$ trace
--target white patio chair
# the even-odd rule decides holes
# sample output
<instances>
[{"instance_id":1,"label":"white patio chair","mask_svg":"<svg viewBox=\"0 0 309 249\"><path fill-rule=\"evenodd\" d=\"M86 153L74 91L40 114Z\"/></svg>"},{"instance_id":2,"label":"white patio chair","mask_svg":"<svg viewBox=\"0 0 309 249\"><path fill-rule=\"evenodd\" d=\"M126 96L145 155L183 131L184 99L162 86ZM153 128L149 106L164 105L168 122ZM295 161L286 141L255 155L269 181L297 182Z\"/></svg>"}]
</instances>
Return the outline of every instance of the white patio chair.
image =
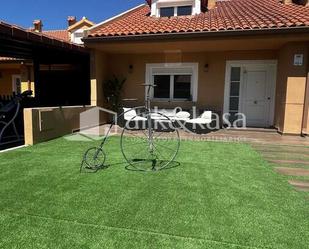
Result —
<instances>
[{"instance_id":1,"label":"white patio chair","mask_svg":"<svg viewBox=\"0 0 309 249\"><path fill-rule=\"evenodd\" d=\"M154 110L158 112L157 113L153 113L151 116L152 119L157 120L165 120L169 119L174 122L175 121L185 121L190 120L190 113L183 111L178 112L176 113L175 109L166 109L164 110Z\"/></svg>"},{"instance_id":2,"label":"white patio chair","mask_svg":"<svg viewBox=\"0 0 309 249\"><path fill-rule=\"evenodd\" d=\"M190 113L185 111L181 111L177 113L176 114L172 119L174 121L182 121L186 122L190 120Z\"/></svg>"},{"instance_id":3,"label":"white patio chair","mask_svg":"<svg viewBox=\"0 0 309 249\"><path fill-rule=\"evenodd\" d=\"M124 112L124 119L127 121L147 121L147 118L143 117L137 115L136 110L131 108L123 108Z\"/></svg>"}]
</instances>

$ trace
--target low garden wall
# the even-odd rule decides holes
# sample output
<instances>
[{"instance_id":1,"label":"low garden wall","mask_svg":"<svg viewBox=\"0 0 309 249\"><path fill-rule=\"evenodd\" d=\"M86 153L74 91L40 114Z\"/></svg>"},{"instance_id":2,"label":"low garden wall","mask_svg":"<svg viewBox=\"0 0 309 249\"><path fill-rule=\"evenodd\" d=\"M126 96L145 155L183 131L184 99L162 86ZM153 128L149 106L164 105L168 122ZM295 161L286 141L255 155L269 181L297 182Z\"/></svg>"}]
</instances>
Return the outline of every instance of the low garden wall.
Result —
<instances>
[{"instance_id":1,"label":"low garden wall","mask_svg":"<svg viewBox=\"0 0 309 249\"><path fill-rule=\"evenodd\" d=\"M30 108L24 109L24 127L25 145L33 145L42 142L46 141L66 135L78 130L80 126L80 114L92 108L92 106L70 106L66 107Z\"/></svg>"}]
</instances>

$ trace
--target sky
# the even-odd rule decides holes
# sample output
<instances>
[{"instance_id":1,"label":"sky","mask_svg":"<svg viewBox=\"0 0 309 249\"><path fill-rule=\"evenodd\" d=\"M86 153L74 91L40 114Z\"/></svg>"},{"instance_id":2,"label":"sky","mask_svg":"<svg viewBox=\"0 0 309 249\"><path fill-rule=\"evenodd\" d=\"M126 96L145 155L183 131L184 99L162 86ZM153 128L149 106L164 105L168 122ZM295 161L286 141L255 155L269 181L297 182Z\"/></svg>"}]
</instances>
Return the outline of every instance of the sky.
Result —
<instances>
[{"instance_id":1,"label":"sky","mask_svg":"<svg viewBox=\"0 0 309 249\"><path fill-rule=\"evenodd\" d=\"M84 15L90 20L96 23L98 23L129 9L145 2L145 0L87 0L83 1L79 0L6 0L1 1L0 14L0 20L27 28L31 27L34 19L41 19L43 22L43 30L58 29L67 29L67 16L76 16L79 21Z\"/></svg>"}]
</instances>

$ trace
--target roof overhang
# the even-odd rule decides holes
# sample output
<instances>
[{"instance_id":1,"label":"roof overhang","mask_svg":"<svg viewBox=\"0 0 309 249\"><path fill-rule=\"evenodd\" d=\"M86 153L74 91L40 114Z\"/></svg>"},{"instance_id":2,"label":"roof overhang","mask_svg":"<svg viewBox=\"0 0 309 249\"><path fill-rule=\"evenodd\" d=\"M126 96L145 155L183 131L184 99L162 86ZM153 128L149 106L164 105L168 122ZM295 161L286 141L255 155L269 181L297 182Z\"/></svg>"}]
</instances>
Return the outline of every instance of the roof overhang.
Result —
<instances>
[{"instance_id":1,"label":"roof overhang","mask_svg":"<svg viewBox=\"0 0 309 249\"><path fill-rule=\"evenodd\" d=\"M81 46L75 44L60 40L52 38L42 33L30 31L17 26L2 22L0 22L0 42L2 46L6 42L12 42L20 44L20 49L26 49L28 45L28 47L40 46L47 47L60 50L64 50L81 53L88 53L87 49Z\"/></svg>"},{"instance_id":2,"label":"roof overhang","mask_svg":"<svg viewBox=\"0 0 309 249\"><path fill-rule=\"evenodd\" d=\"M171 33L149 34L132 35L120 36L109 36L87 37L82 40L86 43L85 44L89 43L121 41L133 41L166 40L172 40L194 38L213 38L232 37L255 36L272 35L295 34L309 34L309 28L308 26L302 27L284 28L274 29L238 30L217 31L203 32L187 32Z\"/></svg>"},{"instance_id":3,"label":"roof overhang","mask_svg":"<svg viewBox=\"0 0 309 249\"><path fill-rule=\"evenodd\" d=\"M168 36L158 35L155 39L149 36L145 39L142 37L130 37L134 39L124 39L120 37L112 39L87 39L85 44L87 48L109 54L132 54L155 53L186 53L205 52L234 51L241 51L245 50L249 51L258 50L278 50L287 43L292 42L305 42L309 43L309 34L308 29L304 30L298 30L298 32L279 32L275 33L255 32L244 35L242 31L240 36L231 32L227 36L225 31L215 35L213 34L207 36L203 35L198 35Z\"/></svg>"}]
</instances>

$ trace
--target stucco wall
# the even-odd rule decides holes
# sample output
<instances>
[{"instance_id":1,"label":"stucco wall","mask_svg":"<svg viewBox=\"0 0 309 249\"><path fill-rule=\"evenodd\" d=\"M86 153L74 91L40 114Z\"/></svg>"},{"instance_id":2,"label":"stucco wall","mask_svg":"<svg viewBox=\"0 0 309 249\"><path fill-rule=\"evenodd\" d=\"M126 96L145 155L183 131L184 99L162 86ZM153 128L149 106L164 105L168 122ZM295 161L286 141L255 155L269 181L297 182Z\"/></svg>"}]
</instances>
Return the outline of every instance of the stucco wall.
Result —
<instances>
[{"instance_id":1,"label":"stucco wall","mask_svg":"<svg viewBox=\"0 0 309 249\"><path fill-rule=\"evenodd\" d=\"M40 108L30 108L24 109L24 123L25 145L31 145L46 141L63 136L79 129L80 125L80 114L90 109L91 107L76 106L72 107L62 107Z\"/></svg>"},{"instance_id":2,"label":"stucco wall","mask_svg":"<svg viewBox=\"0 0 309 249\"><path fill-rule=\"evenodd\" d=\"M92 79L92 96L93 104L103 102L100 100L102 91L99 87L104 80L115 75L119 77L125 77L127 80L125 84L122 98L137 98L138 102L133 104L143 104L145 93L144 87L140 86L145 82L146 63L152 63L197 62L199 63L198 87L198 97L197 106L200 108L208 108L222 112L224 99L224 90L226 63L227 60L272 60L277 58L277 52L272 50L264 51L245 51L223 52L187 53L177 53L173 52L149 54L111 54L105 55L99 52L94 53L93 60L97 63L93 68L93 78L96 74L98 79ZM192 107L193 102L183 102L179 103L175 102L170 103L166 102L157 102L156 105L163 107L169 107L181 105L188 108ZM204 69L205 64L210 65L207 73ZM130 65L134 66L132 70L128 69ZM95 89L99 90L95 95ZM97 101L93 98L98 97Z\"/></svg>"},{"instance_id":3,"label":"stucco wall","mask_svg":"<svg viewBox=\"0 0 309 249\"><path fill-rule=\"evenodd\" d=\"M300 134L302 130L302 126L304 106L305 93L308 68L308 43L289 43L280 49L279 54L278 74L277 85L276 108L276 126L280 132L288 134ZM304 64L301 66L294 66L294 54L304 54Z\"/></svg>"},{"instance_id":4,"label":"stucco wall","mask_svg":"<svg viewBox=\"0 0 309 249\"><path fill-rule=\"evenodd\" d=\"M138 54L105 54L94 49L93 56L94 64L92 68L93 75L92 76L92 104L103 105L102 82L113 75L127 79L124 89L122 98L137 98L138 102L131 103L135 105L143 104L145 94L144 87L140 86L145 82L146 63L199 62L198 89L198 97L197 106L201 109L210 109L218 111L222 111L224 102L224 92L226 61L231 60L278 60L278 67L276 87L275 114L274 126L282 133L300 134L302 127L303 109L306 80L308 69L308 43L303 42L301 43L288 43L279 50L237 51L186 53L175 52ZM194 104L191 102L183 102L179 103L175 102L158 102L154 104L160 107L168 107L181 106L185 108L190 108ZM294 55L298 53L304 54L304 66L293 66ZM209 65L208 71L203 70L205 63ZM128 68L132 65L133 69Z\"/></svg>"},{"instance_id":5,"label":"stucco wall","mask_svg":"<svg viewBox=\"0 0 309 249\"><path fill-rule=\"evenodd\" d=\"M29 66L17 64L13 64L7 63L9 64L4 64L0 65L0 71L2 76L0 79L0 95L11 95L13 91L12 76L15 75L20 75L21 77L21 91L32 90L33 92L33 96L35 96L34 77L33 66L29 65Z\"/></svg>"},{"instance_id":6,"label":"stucco wall","mask_svg":"<svg viewBox=\"0 0 309 249\"><path fill-rule=\"evenodd\" d=\"M33 94L32 96L35 97L35 91L34 74L34 69L32 65L21 65L20 69L21 79L21 88L22 92L26 91L27 90L32 90Z\"/></svg>"},{"instance_id":7,"label":"stucco wall","mask_svg":"<svg viewBox=\"0 0 309 249\"><path fill-rule=\"evenodd\" d=\"M12 68L6 67L9 65L0 65L0 70L2 77L0 77L0 95L12 95L13 90L12 79L12 75L19 75L20 73L20 69L16 68Z\"/></svg>"},{"instance_id":8,"label":"stucco wall","mask_svg":"<svg viewBox=\"0 0 309 249\"><path fill-rule=\"evenodd\" d=\"M104 102L103 93L103 88L102 88L104 80L108 79L107 72L108 68L107 70L108 65L105 54L98 51L94 52L93 50L91 53L90 63L91 69L91 104L93 106L102 106L104 105L103 100Z\"/></svg>"}]
</instances>

